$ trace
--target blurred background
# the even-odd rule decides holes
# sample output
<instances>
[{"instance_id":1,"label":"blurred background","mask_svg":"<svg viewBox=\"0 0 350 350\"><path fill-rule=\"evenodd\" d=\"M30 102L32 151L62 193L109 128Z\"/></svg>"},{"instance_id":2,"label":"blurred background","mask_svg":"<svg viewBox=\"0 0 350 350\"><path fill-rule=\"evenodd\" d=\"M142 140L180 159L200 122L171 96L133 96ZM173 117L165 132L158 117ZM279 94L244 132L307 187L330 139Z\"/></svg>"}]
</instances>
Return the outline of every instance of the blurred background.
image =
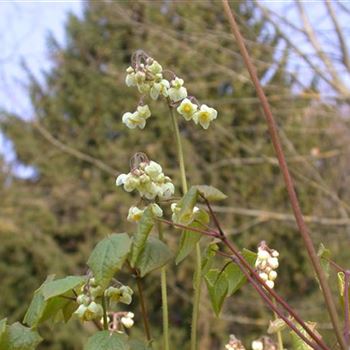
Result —
<instances>
[{"instance_id":1,"label":"blurred background","mask_svg":"<svg viewBox=\"0 0 350 350\"><path fill-rule=\"evenodd\" d=\"M333 337L317 283L311 270L288 203L287 196L260 107L226 20L220 1L141 1L86 1L65 2L1 1L0 8L2 49L0 56L0 177L1 181L0 240L0 319L6 316L10 321L21 320L34 291L48 275L78 274L86 272L85 262L96 242L111 232L131 232L135 228L124 220L135 198L115 187L115 178L121 172L127 172L130 156L141 150L161 164L179 186L180 181L166 104L150 102L153 114L145 130L128 130L121 122L121 115L136 108L139 95L123 83L132 52L140 48L184 79L189 92L218 110L219 116L207 131L179 120L185 147L188 177L191 184L211 184L227 194L229 198L215 207L225 229L239 246L254 250L262 239L282 254L277 289L307 320L318 322L320 332L331 342ZM349 32L350 6L345 2L328 1L310 2L273 2L240 0L231 2L279 126L280 134L304 213L316 245L322 242L331 249L335 260L344 267L349 267L350 209L350 134L349 123L350 81ZM246 344L265 333L272 316L251 288L246 285L238 294L228 300L219 319L215 318L203 287L200 326L200 349L222 349L232 332ZM169 285L171 335L173 348L188 349L192 300L191 295L193 256L178 267L172 264ZM47 340L38 349L67 350L81 349L88 335L95 330L93 325L72 321L65 325L43 327L41 332ZM144 282L155 339L161 334L159 275L155 272ZM135 334L142 334L137 295L132 307L136 314ZM179 241L179 232L168 229L167 238L175 251ZM134 280L129 275L120 275L121 281L134 287ZM334 272L330 278L336 294L336 278Z\"/></svg>"}]
</instances>

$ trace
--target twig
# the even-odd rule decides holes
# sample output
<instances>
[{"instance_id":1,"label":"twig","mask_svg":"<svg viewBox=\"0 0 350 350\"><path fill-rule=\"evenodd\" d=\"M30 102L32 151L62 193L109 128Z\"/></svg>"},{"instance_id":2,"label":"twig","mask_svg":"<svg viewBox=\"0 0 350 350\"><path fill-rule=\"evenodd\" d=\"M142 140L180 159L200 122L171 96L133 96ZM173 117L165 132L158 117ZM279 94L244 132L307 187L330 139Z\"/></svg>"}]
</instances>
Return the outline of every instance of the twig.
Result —
<instances>
[{"instance_id":1,"label":"twig","mask_svg":"<svg viewBox=\"0 0 350 350\"><path fill-rule=\"evenodd\" d=\"M145 303L145 298L144 298L142 286L140 277L138 276L136 276L136 281L138 289L138 294L139 292L141 310L143 318L144 327L146 335L147 340L150 342L151 342L152 338L151 336L149 322L148 315Z\"/></svg>"},{"instance_id":2,"label":"twig","mask_svg":"<svg viewBox=\"0 0 350 350\"><path fill-rule=\"evenodd\" d=\"M284 153L279 139L276 122L273 116L266 96L261 86L255 69L252 63L243 39L233 15L231 9L227 0L222 0L226 14L230 23L231 28L240 50L246 66L261 102L261 106L264 112L271 137L285 182L289 197L300 233L302 237L310 259L319 280L326 304L337 339L342 350L346 350L346 345L341 330L340 323L337 312L329 286L313 244L312 240L305 223L303 217L290 173L286 162Z\"/></svg>"},{"instance_id":3,"label":"twig","mask_svg":"<svg viewBox=\"0 0 350 350\"><path fill-rule=\"evenodd\" d=\"M266 293L258 283L254 279L244 268L238 259L231 257L232 261L236 263L239 267L250 283L254 288L269 307L277 314L279 318L283 319L284 321L303 341L314 349L320 349L320 346L310 341L310 339L303 334L294 324L289 318L283 315L283 314L270 299L266 294Z\"/></svg>"},{"instance_id":4,"label":"twig","mask_svg":"<svg viewBox=\"0 0 350 350\"><path fill-rule=\"evenodd\" d=\"M34 121L32 125L36 128L43 137L52 144L63 152L64 152L76 158L92 164L98 168L114 176L118 175L119 171L111 167L102 161L84 153L73 148L63 143L57 139L37 121Z\"/></svg>"}]
</instances>

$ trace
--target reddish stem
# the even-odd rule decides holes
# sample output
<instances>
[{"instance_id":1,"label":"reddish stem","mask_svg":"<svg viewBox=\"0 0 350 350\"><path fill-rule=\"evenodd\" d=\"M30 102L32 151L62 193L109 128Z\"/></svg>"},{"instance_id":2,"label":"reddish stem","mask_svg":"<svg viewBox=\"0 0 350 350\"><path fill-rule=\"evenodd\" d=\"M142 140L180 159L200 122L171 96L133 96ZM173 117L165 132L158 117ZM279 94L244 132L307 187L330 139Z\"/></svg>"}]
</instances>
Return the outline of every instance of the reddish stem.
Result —
<instances>
[{"instance_id":1,"label":"reddish stem","mask_svg":"<svg viewBox=\"0 0 350 350\"><path fill-rule=\"evenodd\" d=\"M305 247L307 251L312 264L319 281L327 308L337 339L342 350L347 349L341 330L340 323L332 294L313 244L310 234L304 221L294 186L293 181L288 168L285 157L278 134L276 122L274 118L269 104L265 94L262 88L255 68L252 62L237 24L231 9L227 0L222 0L225 12L227 16L233 33L245 64L255 88L264 112L271 138L279 163L280 168L283 175L290 201L299 230L304 242Z\"/></svg>"}]
</instances>

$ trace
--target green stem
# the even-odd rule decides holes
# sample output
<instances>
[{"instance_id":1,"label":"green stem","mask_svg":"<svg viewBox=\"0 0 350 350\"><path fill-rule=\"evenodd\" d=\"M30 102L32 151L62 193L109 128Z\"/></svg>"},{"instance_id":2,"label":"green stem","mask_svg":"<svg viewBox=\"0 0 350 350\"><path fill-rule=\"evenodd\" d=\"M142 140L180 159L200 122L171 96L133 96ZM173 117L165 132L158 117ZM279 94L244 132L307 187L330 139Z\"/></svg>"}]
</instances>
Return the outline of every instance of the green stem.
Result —
<instances>
[{"instance_id":1,"label":"green stem","mask_svg":"<svg viewBox=\"0 0 350 350\"><path fill-rule=\"evenodd\" d=\"M106 300L104 294L102 297L103 319L103 326L104 330L108 330L108 321L107 317Z\"/></svg>"},{"instance_id":2,"label":"green stem","mask_svg":"<svg viewBox=\"0 0 350 350\"><path fill-rule=\"evenodd\" d=\"M278 350L284 350L282 334L280 330L277 333ZM275 299L273 297L273 304L276 308L277 306L277 304ZM274 312L275 321L276 320L279 318L276 312Z\"/></svg>"},{"instance_id":3,"label":"green stem","mask_svg":"<svg viewBox=\"0 0 350 350\"><path fill-rule=\"evenodd\" d=\"M145 298L144 298L142 286L140 277L138 276L137 275L136 280L137 286L140 299L140 303L141 311L143 318L144 327L146 335L146 337L149 343L151 343L152 339L150 331L150 329L147 311L145 303Z\"/></svg>"},{"instance_id":4,"label":"green stem","mask_svg":"<svg viewBox=\"0 0 350 350\"><path fill-rule=\"evenodd\" d=\"M194 288L193 311L192 315L191 334L191 350L196 350L197 348L197 326L199 315L199 308L201 292L202 273L201 268L201 252L199 243L197 243L196 246L196 260L194 284Z\"/></svg>"},{"instance_id":5,"label":"green stem","mask_svg":"<svg viewBox=\"0 0 350 350\"><path fill-rule=\"evenodd\" d=\"M199 305L200 303L202 274L201 269L201 252L199 242L196 245L196 260L194 284L193 310L192 311L191 334L191 350L197 350L197 327L199 315ZM177 147L181 177L183 195L188 191L188 187L186 177L185 165L184 158L184 154L181 139L178 124L172 108L170 105L170 101L168 101L169 108L173 125Z\"/></svg>"},{"instance_id":6,"label":"green stem","mask_svg":"<svg viewBox=\"0 0 350 350\"><path fill-rule=\"evenodd\" d=\"M168 310L167 289L167 275L166 270L167 270L166 266L165 266L161 268L161 287L162 303L162 307L163 329L163 334L164 350L169 350L170 348L169 343L170 345L169 338L169 321ZM161 222L157 221L157 225L159 237L160 240L164 241L164 237Z\"/></svg>"},{"instance_id":7,"label":"green stem","mask_svg":"<svg viewBox=\"0 0 350 350\"><path fill-rule=\"evenodd\" d=\"M185 194L188 190L187 182L186 177L185 165L184 158L184 154L178 124L172 108L169 103L169 108L171 116L173 127L174 129L176 142L177 146L177 150L179 161L180 170L182 187L183 194Z\"/></svg>"}]
</instances>

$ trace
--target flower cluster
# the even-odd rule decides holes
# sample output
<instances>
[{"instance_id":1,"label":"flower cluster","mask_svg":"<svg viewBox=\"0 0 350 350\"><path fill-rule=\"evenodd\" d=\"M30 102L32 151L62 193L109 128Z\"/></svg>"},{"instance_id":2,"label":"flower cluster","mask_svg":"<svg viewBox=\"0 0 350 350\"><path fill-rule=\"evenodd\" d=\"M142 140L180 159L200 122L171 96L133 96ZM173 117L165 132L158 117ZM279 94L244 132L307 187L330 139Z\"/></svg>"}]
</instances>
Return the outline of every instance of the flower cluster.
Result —
<instances>
[{"instance_id":1,"label":"flower cluster","mask_svg":"<svg viewBox=\"0 0 350 350\"><path fill-rule=\"evenodd\" d=\"M275 342L270 338L266 336L263 336L258 339L253 341L251 345L251 349L254 350L277 350L277 346Z\"/></svg>"},{"instance_id":2,"label":"flower cluster","mask_svg":"<svg viewBox=\"0 0 350 350\"><path fill-rule=\"evenodd\" d=\"M204 129L208 128L211 121L217 118L217 111L213 108L209 107L205 104L201 105L192 102L192 100L198 101L193 97L188 98L187 88L184 85L184 80L174 75L171 81L164 78L162 66L155 60L142 51L138 51L134 54L132 66L126 68L126 77L125 82L128 87L136 87L141 94L149 94L152 99L157 100L160 96L167 97L172 106L177 106L178 113L183 116L186 121L194 120L195 124L200 124ZM138 127L142 130L146 124L146 119L150 117L151 113L147 105L139 105L134 113L126 112L121 119L126 126L132 129Z\"/></svg>"},{"instance_id":3,"label":"flower cluster","mask_svg":"<svg viewBox=\"0 0 350 350\"><path fill-rule=\"evenodd\" d=\"M99 319L101 319L103 315L103 308L101 304L103 296L107 297L109 302L116 302L123 303L128 305L132 302L132 298L133 292L131 288L127 286L121 284L117 287L111 286L105 290L100 286L96 283L95 278L91 277L88 281L81 289L81 293L77 296L76 300L79 305L77 309L74 313L77 317L83 321L89 321Z\"/></svg>"},{"instance_id":4,"label":"flower cluster","mask_svg":"<svg viewBox=\"0 0 350 350\"><path fill-rule=\"evenodd\" d=\"M169 199L174 193L175 189L170 178L164 175L162 168L157 162L145 160L139 163L137 167L133 169L127 174L123 174L119 175L116 181L116 185L119 186L123 185L125 191L130 192L137 190L142 198L143 197L149 200L153 200L157 197L160 199ZM140 214L136 209L133 209L131 213L129 211L130 219L134 217L134 214ZM160 210L155 208L156 212Z\"/></svg>"},{"instance_id":5,"label":"flower cluster","mask_svg":"<svg viewBox=\"0 0 350 350\"><path fill-rule=\"evenodd\" d=\"M95 300L103 295L103 289L98 285L96 283L94 278L90 278L88 283L83 286L81 290L82 293L78 295L76 300L79 305L78 309L74 313L77 317L83 321L90 321L96 319L100 319L103 315L103 310L102 305Z\"/></svg>"},{"instance_id":6,"label":"flower cluster","mask_svg":"<svg viewBox=\"0 0 350 350\"><path fill-rule=\"evenodd\" d=\"M188 213L190 214L185 217L182 217L180 221L180 219L179 215L181 212L181 205L178 203L172 203L171 205L172 217L172 221L175 223L180 223L184 225L188 225L193 221L196 219L196 215L199 211L199 208L195 206L192 211L192 213Z\"/></svg>"},{"instance_id":7,"label":"flower cluster","mask_svg":"<svg viewBox=\"0 0 350 350\"><path fill-rule=\"evenodd\" d=\"M130 208L128 213L127 220L130 222L138 222L141 218L146 208L142 209L137 208L139 207L133 206L131 207ZM148 206L152 208L151 209L153 214L154 215L158 217L162 217L163 215L163 210L155 203L153 203Z\"/></svg>"},{"instance_id":8,"label":"flower cluster","mask_svg":"<svg viewBox=\"0 0 350 350\"><path fill-rule=\"evenodd\" d=\"M274 288L274 282L277 277L277 273L275 270L278 268L279 264L278 258L279 254L276 250L270 249L267 245L265 241L263 241L259 244L257 258L255 266L259 275L262 280L264 280L269 288Z\"/></svg>"},{"instance_id":9,"label":"flower cluster","mask_svg":"<svg viewBox=\"0 0 350 350\"><path fill-rule=\"evenodd\" d=\"M109 298L110 301L123 303L129 305L132 301L133 290L129 287L124 285L119 286L121 287L115 287L111 286L105 290L105 296Z\"/></svg>"},{"instance_id":10,"label":"flower cluster","mask_svg":"<svg viewBox=\"0 0 350 350\"><path fill-rule=\"evenodd\" d=\"M229 343L226 344L225 347L228 350L245 350L245 348L239 339L237 339L232 333L230 336Z\"/></svg>"},{"instance_id":11,"label":"flower cluster","mask_svg":"<svg viewBox=\"0 0 350 350\"><path fill-rule=\"evenodd\" d=\"M143 130L146 124L146 120L151 116L151 112L148 106L149 105L139 105L134 113L129 113L131 112L124 113L123 118L122 116L122 121L128 128L133 129L138 127Z\"/></svg>"},{"instance_id":12,"label":"flower cluster","mask_svg":"<svg viewBox=\"0 0 350 350\"><path fill-rule=\"evenodd\" d=\"M209 125L211 121L217 118L217 111L213 108L209 107L203 103L198 111L198 105L191 102L191 99L185 98L177 108L177 112L184 117L184 119L188 121L193 120L196 124L200 124L204 129L208 129Z\"/></svg>"},{"instance_id":13,"label":"flower cluster","mask_svg":"<svg viewBox=\"0 0 350 350\"><path fill-rule=\"evenodd\" d=\"M135 314L131 312L127 312L120 320L123 325L127 328L131 328L134 324L134 319L133 321L134 315Z\"/></svg>"}]
</instances>

